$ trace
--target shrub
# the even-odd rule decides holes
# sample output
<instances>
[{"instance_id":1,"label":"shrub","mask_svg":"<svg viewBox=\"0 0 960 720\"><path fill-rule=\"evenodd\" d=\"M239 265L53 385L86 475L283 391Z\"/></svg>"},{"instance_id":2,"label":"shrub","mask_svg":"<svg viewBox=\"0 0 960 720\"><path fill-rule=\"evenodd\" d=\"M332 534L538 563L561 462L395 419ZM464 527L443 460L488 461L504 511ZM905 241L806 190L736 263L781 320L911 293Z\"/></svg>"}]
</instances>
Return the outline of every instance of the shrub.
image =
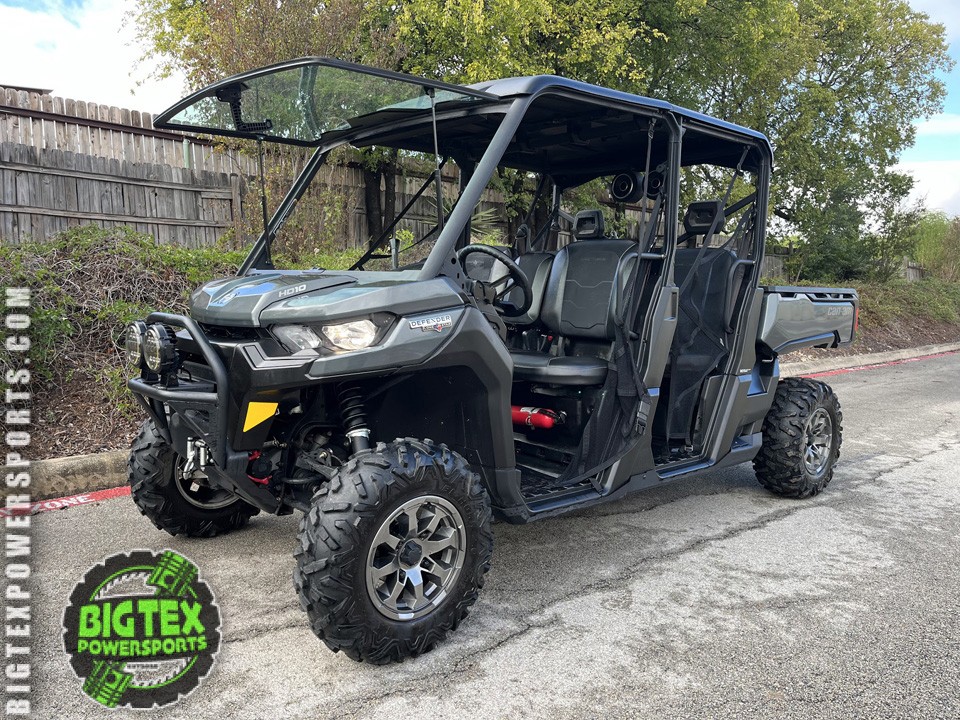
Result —
<instances>
[{"instance_id":1,"label":"shrub","mask_svg":"<svg viewBox=\"0 0 960 720\"><path fill-rule=\"evenodd\" d=\"M63 232L42 243L0 247L0 273L8 286L23 286L32 288L31 365L35 413L55 408L60 398L76 395L85 385L98 400L91 403L114 419L133 416L136 404L123 387L128 373L119 350L126 325L156 309L186 311L190 291L203 281L215 276L233 274L244 253L216 248L190 249L156 244L152 238L125 228L104 229L96 226L84 226ZM9 367L14 360L0 347L0 362Z\"/></svg>"}]
</instances>

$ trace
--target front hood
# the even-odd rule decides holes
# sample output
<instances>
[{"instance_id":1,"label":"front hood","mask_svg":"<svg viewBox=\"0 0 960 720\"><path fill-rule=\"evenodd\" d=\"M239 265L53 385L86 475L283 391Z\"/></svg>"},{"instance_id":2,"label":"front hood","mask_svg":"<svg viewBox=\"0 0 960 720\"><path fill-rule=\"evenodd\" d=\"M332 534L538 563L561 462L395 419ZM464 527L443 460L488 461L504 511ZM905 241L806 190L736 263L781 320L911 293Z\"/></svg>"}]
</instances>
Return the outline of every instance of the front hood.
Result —
<instances>
[{"instance_id":1,"label":"front hood","mask_svg":"<svg viewBox=\"0 0 960 720\"><path fill-rule=\"evenodd\" d=\"M463 298L458 287L447 278L441 277L420 281L416 280L416 273L347 271L339 272L314 271L286 272L257 272L248 276L214 280L204 285L193 294L191 301L191 316L199 322L211 325L242 327L258 327L290 322L305 323L346 319L382 312L404 315L463 305Z\"/></svg>"},{"instance_id":2,"label":"front hood","mask_svg":"<svg viewBox=\"0 0 960 720\"><path fill-rule=\"evenodd\" d=\"M207 283L194 292L191 298L191 316L199 322L213 325L259 327L259 315L264 308L280 300L309 292L322 292L336 287L357 283L353 277L319 271L299 273L258 273L248 276L217 279Z\"/></svg>"}]
</instances>

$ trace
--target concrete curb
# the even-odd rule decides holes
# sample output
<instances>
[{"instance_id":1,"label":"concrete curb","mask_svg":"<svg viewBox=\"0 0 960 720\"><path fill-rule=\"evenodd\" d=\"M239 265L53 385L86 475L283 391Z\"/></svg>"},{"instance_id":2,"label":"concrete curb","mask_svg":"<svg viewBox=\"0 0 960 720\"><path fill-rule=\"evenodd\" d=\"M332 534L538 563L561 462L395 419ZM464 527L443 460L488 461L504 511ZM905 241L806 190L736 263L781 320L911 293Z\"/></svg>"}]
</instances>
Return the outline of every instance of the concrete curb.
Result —
<instances>
[{"instance_id":1,"label":"concrete curb","mask_svg":"<svg viewBox=\"0 0 960 720\"><path fill-rule=\"evenodd\" d=\"M122 450L61 458L33 461L30 465L31 483L30 494L34 500L53 498L116 487L127 483L127 465L128 451ZM4 487L4 496L17 493L18 489Z\"/></svg>"},{"instance_id":2,"label":"concrete curb","mask_svg":"<svg viewBox=\"0 0 960 720\"><path fill-rule=\"evenodd\" d=\"M124 450L54 459L35 461L31 463L31 494L35 500L59 497L105 489L124 485L127 481L127 462L128 452ZM861 355L831 358L822 360L782 364L780 373L784 376L804 375L879 364L916 358L948 352L960 351L960 342ZM4 488L4 496L16 493L17 488Z\"/></svg>"},{"instance_id":3,"label":"concrete curb","mask_svg":"<svg viewBox=\"0 0 960 720\"><path fill-rule=\"evenodd\" d=\"M906 349L831 358L793 363L781 363L781 376L796 376L875 365L918 358L950 352L960 351L960 343L930 345Z\"/></svg>"}]
</instances>

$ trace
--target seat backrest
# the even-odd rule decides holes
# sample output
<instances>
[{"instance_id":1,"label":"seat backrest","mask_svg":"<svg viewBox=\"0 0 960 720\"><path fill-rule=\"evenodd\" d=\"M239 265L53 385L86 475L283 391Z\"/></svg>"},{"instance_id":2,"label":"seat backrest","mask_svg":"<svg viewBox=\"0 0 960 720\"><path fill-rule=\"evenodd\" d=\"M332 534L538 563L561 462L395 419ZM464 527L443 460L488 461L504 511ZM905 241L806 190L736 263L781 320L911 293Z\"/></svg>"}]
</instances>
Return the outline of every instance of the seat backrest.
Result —
<instances>
[{"instance_id":1,"label":"seat backrest","mask_svg":"<svg viewBox=\"0 0 960 720\"><path fill-rule=\"evenodd\" d=\"M557 251L546 285L540 317L544 325L553 332L564 337L613 340L615 336L615 320L629 277L637 258L637 243L631 240L611 239L598 239L575 242Z\"/></svg>"},{"instance_id":2,"label":"seat backrest","mask_svg":"<svg viewBox=\"0 0 960 720\"><path fill-rule=\"evenodd\" d=\"M574 224L573 233L576 240L595 239L603 238L605 233L604 217L601 210L597 209L591 209L578 212L574 220Z\"/></svg>"},{"instance_id":3,"label":"seat backrest","mask_svg":"<svg viewBox=\"0 0 960 720\"><path fill-rule=\"evenodd\" d=\"M554 258L553 253L527 253L517 258L517 263L530 282L532 293L530 308L523 315L504 319L509 325L518 326L529 326L535 324L539 319L546 286ZM517 305L522 302L522 290L515 289L507 296L507 300Z\"/></svg>"},{"instance_id":4,"label":"seat backrest","mask_svg":"<svg viewBox=\"0 0 960 720\"><path fill-rule=\"evenodd\" d=\"M676 251L674 278L675 284L682 288L691 272L696 272L696 277L687 284L687 289L680 298L680 303L689 303L695 306L696 314L707 328L721 338L725 335L731 321L729 314L733 309L735 297L742 282L744 267L738 264L736 254L729 249L708 247L704 249L699 266L694 270L701 248L681 248ZM678 319L677 338L686 335L684 325L692 321L688 313L682 313Z\"/></svg>"}]
</instances>

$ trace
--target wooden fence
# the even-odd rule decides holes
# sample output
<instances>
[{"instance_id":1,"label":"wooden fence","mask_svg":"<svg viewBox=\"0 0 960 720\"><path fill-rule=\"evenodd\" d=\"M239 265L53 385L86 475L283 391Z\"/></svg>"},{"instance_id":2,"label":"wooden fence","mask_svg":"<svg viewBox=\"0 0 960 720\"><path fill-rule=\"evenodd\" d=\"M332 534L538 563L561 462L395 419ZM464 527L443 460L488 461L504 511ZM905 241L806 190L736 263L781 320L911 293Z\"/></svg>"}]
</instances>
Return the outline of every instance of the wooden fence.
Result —
<instances>
[{"instance_id":1,"label":"wooden fence","mask_svg":"<svg viewBox=\"0 0 960 720\"><path fill-rule=\"evenodd\" d=\"M9 88L0 88L0 243L16 245L30 238L41 239L66 228L92 222L105 227L127 225L154 236L160 242L196 246L212 244L229 228L240 234L242 213L243 177L250 174L255 161L243 155L221 152L211 141L191 135L154 129L151 114Z\"/></svg>"},{"instance_id":2,"label":"wooden fence","mask_svg":"<svg viewBox=\"0 0 960 720\"><path fill-rule=\"evenodd\" d=\"M0 87L0 244L18 244L31 237L39 239L66 228L91 222L106 227L127 225L154 236L159 242L195 246L212 244L227 230L232 228L239 244L260 230L259 198L251 198L249 217L245 217L245 194L257 172L257 159L195 135L155 129L149 113L72 100L23 90ZM310 194L334 191L342 204L336 230L322 227L331 213L305 207L305 227L300 233L321 238L342 248L364 245L369 239L363 196L363 172L356 164L325 167ZM402 225L419 237L433 225L432 193L428 193L414 205ZM403 207L424 179L402 173L397 179L397 209ZM285 173L291 177L304 157L289 155L269 159L269 166L287 165ZM498 193L487 190L480 208L497 208L502 217L503 202ZM448 192L456 185L456 176L445 177ZM310 206L309 195L301 205Z\"/></svg>"},{"instance_id":3,"label":"wooden fence","mask_svg":"<svg viewBox=\"0 0 960 720\"><path fill-rule=\"evenodd\" d=\"M149 113L0 87L0 141L21 144L39 149L57 150L133 163L144 163L223 173L255 174L256 160L236 153L225 153L210 140L189 134L155 129Z\"/></svg>"},{"instance_id":4,"label":"wooden fence","mask_svg":"<svg viewBox=\"0 0 960 720\"><path fill-rule=\"evenodd\" d=\"M213 244L224 231L235 227L241 203L239 176L153 164L140 164L58 150L40 150L23 144L0 143L0 243L17 245L29 239L42 239L67 228L92 223L107 227L126 225L153 236L160 242L194 247Z\"/></svg>"}]
</instances>

